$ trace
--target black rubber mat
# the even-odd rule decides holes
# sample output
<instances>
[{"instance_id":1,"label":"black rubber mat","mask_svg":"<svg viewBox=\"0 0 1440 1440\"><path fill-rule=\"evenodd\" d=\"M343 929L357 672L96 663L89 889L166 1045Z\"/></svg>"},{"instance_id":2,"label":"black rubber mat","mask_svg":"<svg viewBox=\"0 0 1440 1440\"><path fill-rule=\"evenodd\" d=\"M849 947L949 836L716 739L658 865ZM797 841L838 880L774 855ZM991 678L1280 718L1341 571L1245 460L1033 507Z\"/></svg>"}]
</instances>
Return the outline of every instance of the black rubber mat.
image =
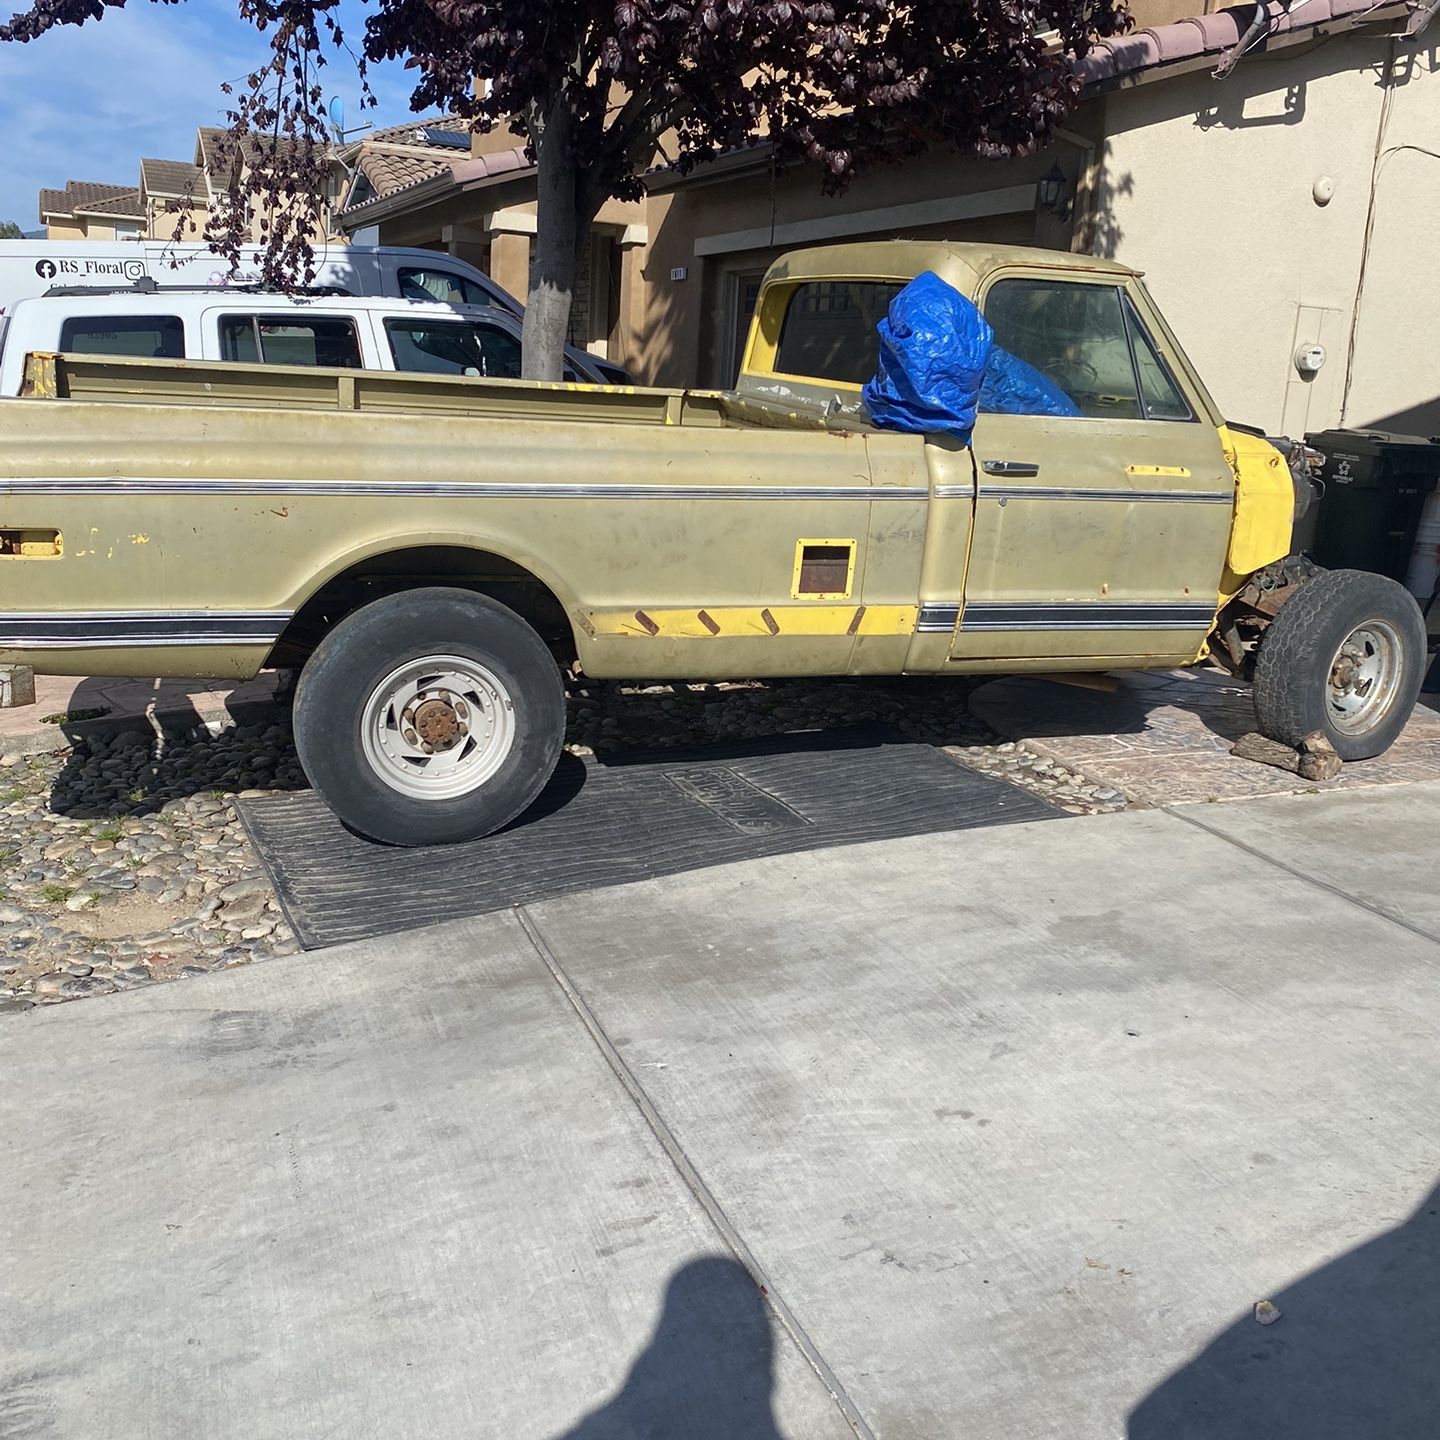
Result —
<instances>
[{"instance_id":1,"label":"black rubber mat","mask_svg":"<svg viewBox=\"0 0 1440 1440\"><path fill-rule=\"evenodd\" d=\"M535 805L502 833L461 845L409 850L376 845L347 831L312 792L241 800L239 810L301 944L309 948L362 939L577 892L752 858L938 831L1062 817L1064 813L1023 790L978 774L927 745L829 733L787 737L750 746L657 754L599 763L568 755Z\"/></svg>"}]
</instances>

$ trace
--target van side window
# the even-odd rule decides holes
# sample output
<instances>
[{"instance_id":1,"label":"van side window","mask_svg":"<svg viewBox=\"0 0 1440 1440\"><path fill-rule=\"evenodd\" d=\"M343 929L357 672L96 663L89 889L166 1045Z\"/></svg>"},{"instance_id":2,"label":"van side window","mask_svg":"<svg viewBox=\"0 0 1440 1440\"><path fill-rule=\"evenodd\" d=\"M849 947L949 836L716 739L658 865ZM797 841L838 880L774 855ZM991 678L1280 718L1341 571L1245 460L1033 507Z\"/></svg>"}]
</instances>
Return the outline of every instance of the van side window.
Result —
<instances>
[{"instance_id":1,"label":"van side window","mask_svg":"<svg viewBox=\"0 0 1440 1440\"><path fill-rule=\"evenodd\" d=\"M995 282L985 300L984 315L994 332L995 344L1026 362L1067 395L1086 418L1191 420L1191 411L1121 286L1054 280L1012 279Z\"/></svg>"},{"instance_id":2,"label":"van side window","mask_svg":"<svg viewBox=\"0 0 1440 1440\"><path fill-rule=\"evenodd\" d=\"M59 347L62 352L148 358L185 359L184 330L180 316L91 316L67 318L62 324Z\"/></svg>"},{"instance_id":3,"label":"van side window","mask_svg":"<svg viewBox=\"0 0 1440 1440\"><path fill-rule=\"evenodd\" d=\"M276 316L222 316L220 323L221 354L224 360L266 364L360 369L362 365L359 343L354 324L350 318L288 315Z\"/></svg>"},{"instance_id":4,"label":"van side window","mask_svg":"<svg viewBox=\"0 0 1440 1440\"><path fill-rule=\"evenodd\" d=\"M493 378L519 378L521 371L521 348L518 340L501 327L476 323L422 319L386 318L385 328L397 371Z\"/></svg>"},{"instance_id":5,"label":"van side window","mask_svg":"<svg viewBox=\"0 0 1440 1440\"><path fill-rule=\"evenodd\" d=\"M406 266L398 269L399 292L403 299L425 301L438 301L450 304L490 305L495 302L490 292L466 277L442 267Z\"/></svg>"},{"instance_id":6,"label":"van side window","mask_svg":"<svg viewBox=\"0 0 1440 1440\"><path fill-rule=\"evenodd\" d=\"M796 287L787 306L774 363L775 372L791 376L862 385L875 375L878 362L877 324L886 315L890 302L903 287L903 282L875 281L826 281L802 283Z\"/></svg>"}]
</instances>

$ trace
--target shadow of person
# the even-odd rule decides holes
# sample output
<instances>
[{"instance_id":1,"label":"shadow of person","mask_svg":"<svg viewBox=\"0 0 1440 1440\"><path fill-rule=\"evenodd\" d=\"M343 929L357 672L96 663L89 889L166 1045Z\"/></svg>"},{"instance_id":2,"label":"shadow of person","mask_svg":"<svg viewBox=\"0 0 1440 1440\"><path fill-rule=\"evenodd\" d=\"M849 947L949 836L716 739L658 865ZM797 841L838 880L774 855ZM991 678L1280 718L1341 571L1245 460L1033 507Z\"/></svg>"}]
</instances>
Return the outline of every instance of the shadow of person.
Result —
<instances>
[{"instance_id":1,"label":"shadow of person","mask_svg":"<svg viewBox=\"0 0 1440 1440\"><path fill-rule=\"evenodd\" d=\"M1282 1314L1277 1323L1262 1328L1249 1313L1223 1332L1190 1362L1159 1385L1130 1413L1128 1440L1356 1440L1365 1436L1390 1440L1432 1440L1440 1431L1440 1188L1432 1190L1408 1220L1307 1275L1270 1297Z\"/></svg>"},{"instance_id":2,"label":"shadow of person","mask_svg":"<svg viewBox=\"0 0 1440 1440\"><path fill-rule=\"evenodd\" d=\"M769 1313L754 1279L733 1259L714 1256L688 1262L671 1277L657 1326L616 1395L555 1440L742 1440L781 1440L772 1408L773 1346Z\"/></svg>"}]
</instances>

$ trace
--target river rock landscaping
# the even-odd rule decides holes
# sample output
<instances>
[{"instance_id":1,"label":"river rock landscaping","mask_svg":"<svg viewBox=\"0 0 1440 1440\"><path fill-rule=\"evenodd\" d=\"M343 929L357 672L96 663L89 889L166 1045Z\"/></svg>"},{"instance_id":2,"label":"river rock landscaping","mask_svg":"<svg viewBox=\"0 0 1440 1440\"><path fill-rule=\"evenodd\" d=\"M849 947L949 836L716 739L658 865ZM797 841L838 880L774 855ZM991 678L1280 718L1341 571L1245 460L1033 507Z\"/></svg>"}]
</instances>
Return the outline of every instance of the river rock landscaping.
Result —
<instances>
[{"instance_id":1,"label":"river rock landscaping","mask_svg":"<svg viewBox=\"0 0 1440 1440\"><path fill-rule=\"evenodd\" d=\"M168 732L161 727L76 738L71 749L39 757L0 756L0 1013L18 1011L296 953L299 948L232 802L236 797L305 787L287 718L266 723ZM942 747L959 762L1032 790L1073 814L1124 808L1124 797L992 733L965 704L970 685L960 680L915 680L635 685L593 682L570 691L567 744L578 753L680 748L804 731L878 726L905 738Z\"/></svg>"}]
</instances>

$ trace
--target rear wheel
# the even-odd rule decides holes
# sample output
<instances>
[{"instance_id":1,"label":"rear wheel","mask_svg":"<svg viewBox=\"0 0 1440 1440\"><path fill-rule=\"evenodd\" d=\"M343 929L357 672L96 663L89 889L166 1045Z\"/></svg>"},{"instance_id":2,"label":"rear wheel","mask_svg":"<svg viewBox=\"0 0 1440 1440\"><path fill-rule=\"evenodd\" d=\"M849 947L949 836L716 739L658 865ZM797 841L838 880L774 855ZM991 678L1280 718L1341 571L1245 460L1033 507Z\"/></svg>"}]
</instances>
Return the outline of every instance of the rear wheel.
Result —
<instances>
[{"instance_id":1,"label":"rear wheel","mask_svg":"<svg viewBox=\"0 0 1440 1440\"><path fill-rule=\"evenodd\" d=\"M1423 619L1413 597L1395 581L1367 571L1327 571L1306 582L1281 610L1262 637L1255 669L1254 700L1260 731L1270 738L1295 747L1316 730L1322 731L1342 760L1368 759L1387 751L1409 719L1423 678L1426 647Z\"/></svg>"},{"instance_id":2,"label":"rear wheel","mask_svg":"<svg viewBox=\"0 0 1440 1440\"><path fill-rule=\"evenodd\" d=\"M536 632L514 612L484 595L433 586L377 600L350 615L324 638L301 673L295 700L295 735L298 755L312 784L344 823L372 839L405 846L448 843L486 835L506 824L529 805L555 770L564 734L564 697L558 666Z\"/></svg>"}]
</instances>

